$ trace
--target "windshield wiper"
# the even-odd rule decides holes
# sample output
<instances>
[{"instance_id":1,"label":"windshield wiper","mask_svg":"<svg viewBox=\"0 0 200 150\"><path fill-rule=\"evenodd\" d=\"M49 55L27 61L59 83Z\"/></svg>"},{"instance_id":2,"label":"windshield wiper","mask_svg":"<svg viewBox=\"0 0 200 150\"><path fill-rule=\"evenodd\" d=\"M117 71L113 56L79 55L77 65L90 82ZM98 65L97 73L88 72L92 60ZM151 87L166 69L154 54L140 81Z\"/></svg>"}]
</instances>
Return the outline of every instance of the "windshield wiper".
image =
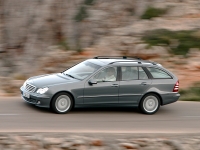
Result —
<instances>
[{"instance_id":1,"label":"windshield wiper","mask_svg":"<svg viewBox=\"0 0 200 150\"><path fill-rule=\"evenodd\" d=\"M70 78L75 78L75 77L69 74L64 74L66 75L72 77Z\"/></svg>"},{"instance_id":2,"label":"windshield wiper","mask_svg":"<svg viewBox=\"0 0 200 150\"><path fill-rule=\"evenodd\" d=\"M81 80L69 74L65 74L66 75L72 78L76 79ZM64 74L64 73L63 73Z\"/></svg>"}]
</instances>

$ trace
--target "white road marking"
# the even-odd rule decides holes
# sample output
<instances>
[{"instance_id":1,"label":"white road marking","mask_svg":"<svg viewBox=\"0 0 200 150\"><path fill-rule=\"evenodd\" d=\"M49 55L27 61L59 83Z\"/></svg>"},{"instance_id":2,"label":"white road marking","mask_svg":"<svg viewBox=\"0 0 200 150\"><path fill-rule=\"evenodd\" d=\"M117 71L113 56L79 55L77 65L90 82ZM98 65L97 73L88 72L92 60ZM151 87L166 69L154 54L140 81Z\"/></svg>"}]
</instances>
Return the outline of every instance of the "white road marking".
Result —
<instances>
[{"instance_id":1,"label":"white road marking","mask_svg":"<svg viewBox=\"0 0 200 150\"><path fill-rule=\"evenodd\" d=\"M0 114L0 116L12 116L19 115L21 114Z\"/></svg>"},{"instance_id":2,"label":"white road marking","mask_svg":"<svg viewBox=\"0 0 200 150\"><path fill-rule=\"evenodd\" d=\"M182 116L185 117L200 117L200 116Z\"/></svg>"}]
</instances>

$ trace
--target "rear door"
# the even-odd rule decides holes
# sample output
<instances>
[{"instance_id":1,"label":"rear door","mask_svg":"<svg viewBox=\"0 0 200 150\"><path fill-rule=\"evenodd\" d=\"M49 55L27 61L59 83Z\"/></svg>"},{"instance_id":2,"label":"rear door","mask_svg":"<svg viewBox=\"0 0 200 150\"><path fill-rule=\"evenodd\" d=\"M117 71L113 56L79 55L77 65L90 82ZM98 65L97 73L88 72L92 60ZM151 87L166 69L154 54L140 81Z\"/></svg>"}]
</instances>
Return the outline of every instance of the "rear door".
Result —
<instances>
[{"instance_id":1,"label":"rear door","mask_svg":"<svg viewBox=\"0 0 200 150\"><path fill-rule=\"evenodd\" d=\"M132 66L122 66L120 70L121 77L120 78L119 99L119 103L128 103L137 104L141 97L146 91L149 87L151 85L151 81L145 72L142 67Z\"/></svg>"}]
</instances>

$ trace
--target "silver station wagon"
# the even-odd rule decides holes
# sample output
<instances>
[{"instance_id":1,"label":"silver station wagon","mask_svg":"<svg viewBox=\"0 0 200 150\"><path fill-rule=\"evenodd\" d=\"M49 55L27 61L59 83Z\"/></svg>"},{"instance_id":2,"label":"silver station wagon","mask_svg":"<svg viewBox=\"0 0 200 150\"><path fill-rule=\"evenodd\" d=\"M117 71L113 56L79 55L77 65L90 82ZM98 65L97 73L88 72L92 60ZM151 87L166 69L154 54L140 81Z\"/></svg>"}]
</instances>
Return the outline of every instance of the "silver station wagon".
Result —
<instances>
[{"instance_id":1,"label":"silver station wagon","mask_svg":"<svg viewBox=\"0 0 200 150\"><path fill-rule=\"evenodd\" d=\"M60 73L37 76L29 78L20 89L21 90L22 98L27 102L40 107L46 107L51 108L54 112L62 114L68 112L76 105L109 105L113 104L118 105L126 105L139 107L142 112L146 114L153 114L157 112L160 106L175 102L179 99L180 95L178 92L179 86L178 78L172 73L157 63L140 59L141 58L130 58L125 56L121 57L113 57L100 56L86 60Z\"/></svg>"}]
</instances>

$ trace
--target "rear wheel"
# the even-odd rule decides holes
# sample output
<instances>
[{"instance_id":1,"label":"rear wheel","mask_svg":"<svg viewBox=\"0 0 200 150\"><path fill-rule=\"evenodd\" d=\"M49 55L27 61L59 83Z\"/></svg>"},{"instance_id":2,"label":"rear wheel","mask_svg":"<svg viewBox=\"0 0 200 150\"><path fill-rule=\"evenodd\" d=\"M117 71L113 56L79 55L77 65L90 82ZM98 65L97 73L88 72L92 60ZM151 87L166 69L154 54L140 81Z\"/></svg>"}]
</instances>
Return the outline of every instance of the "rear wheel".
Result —
<instances>
[{"instance_id":1,"label":"rear wheel","mask_svg":"<svg viewBox=\"0 0 200 150\"><path fill-rule=\"evenodd\" d=\"M51 105L52 110L56 113L61 114L67 113L68 112L72 109L73 105L73 101L71 95L70 95L67 93L60 93L56 95L53 99Z\"/></svg>"},{"instance_id":2,"label":"rear wheel","mask_svg":"<svg viewBox=\"0 0 200 150\"><path fill-rule=\"evenodd\" d=\"M160 98L155 94L151 93L146 95L145 95L142 99L140 103L140 106L139 106L142 112L146 114L153 114L157 112L160 106Z\"/></svg>"}]
</instances>

